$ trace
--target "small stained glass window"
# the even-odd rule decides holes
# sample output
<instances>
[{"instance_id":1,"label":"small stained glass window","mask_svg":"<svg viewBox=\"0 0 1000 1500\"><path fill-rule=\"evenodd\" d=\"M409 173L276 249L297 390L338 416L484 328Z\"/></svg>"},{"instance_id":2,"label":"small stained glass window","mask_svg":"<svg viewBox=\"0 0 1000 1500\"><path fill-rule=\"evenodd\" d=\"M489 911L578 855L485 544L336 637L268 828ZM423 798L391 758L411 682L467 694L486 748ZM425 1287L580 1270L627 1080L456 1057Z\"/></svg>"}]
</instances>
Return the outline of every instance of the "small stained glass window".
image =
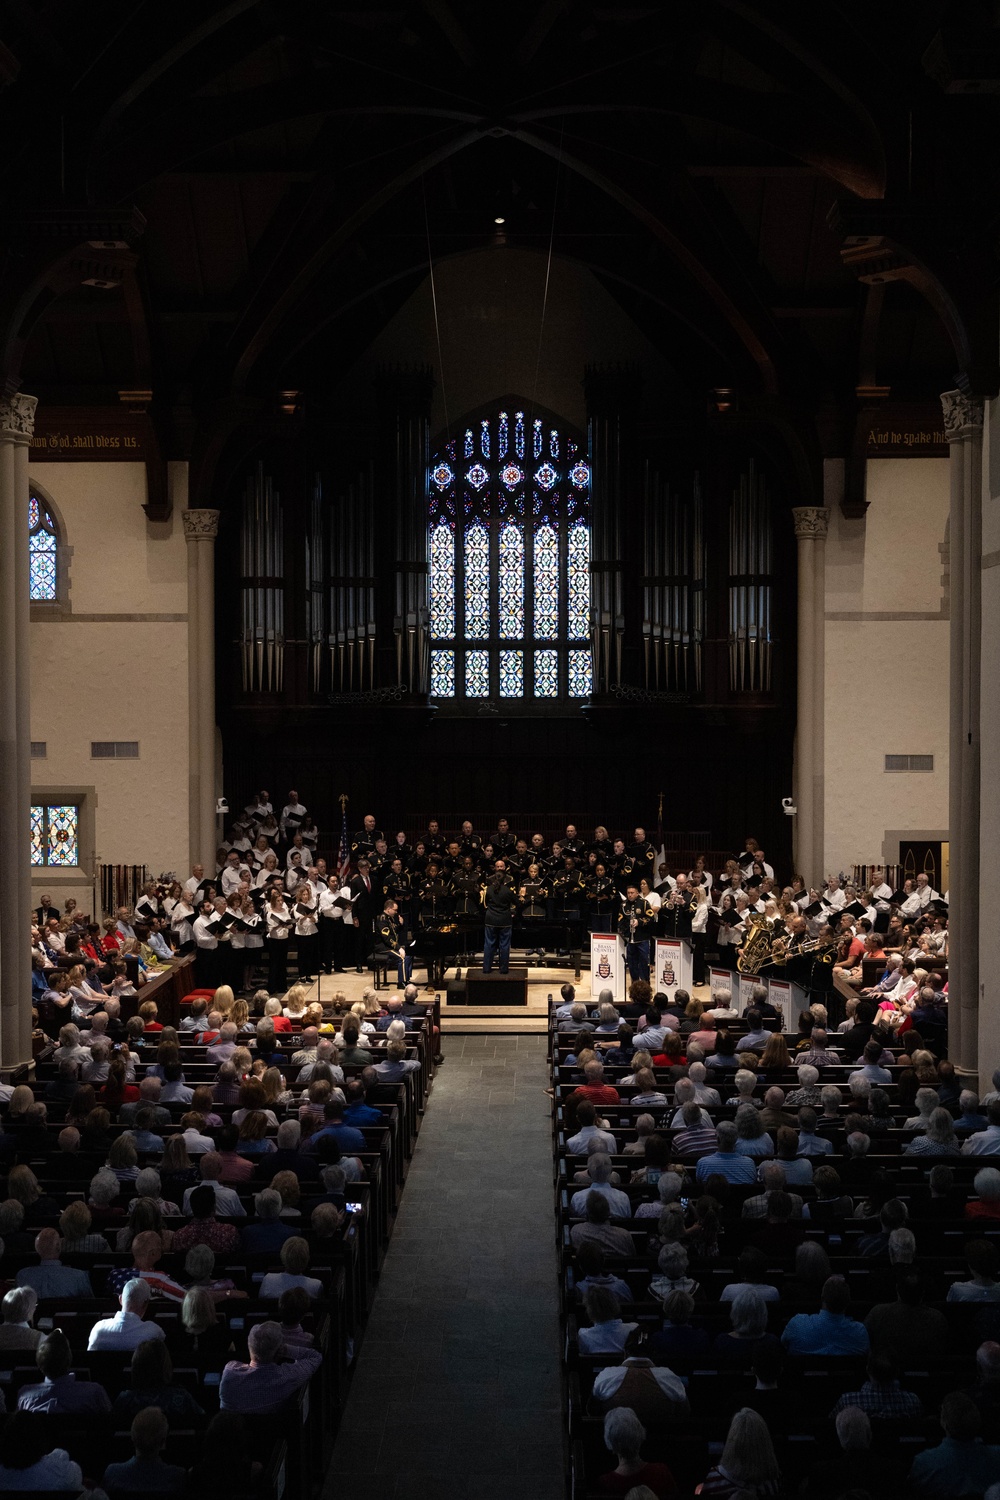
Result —
<instances>
[{"instance_id":1,"label":"small stained glass window","mask_svg":"<svg viewBox=\"0 0 1000 1500\"><path fill-rule=\"evenodd\" d=\"M499 669L500 697L505 698L518 698L524 695L524 658L522 650L501 650L499 654Z\"/></svg>"},{"instance_id":2,"label":"small stained glass window","mask_svg":"<svg viewBox=\"0 0 1000 1500\"><path fill-rule=\"evenodd\" d=\"M431 651L430 662L430 692L432 697L455 697L455 651L436 649Z\"/></svg>"},{"instance_id":3,"label":"small stained glass window","mask_svg":"<svg viewBox=\"0 0 1000 1500\"><path fill-rule=\"evenodd\" d=\"M470 650L465 653L465 695L470 698L487 698L489 694L489 652L485 650Z\"/></svg>"},{"instance_id":4,"label":"small stained glass window","mask_svg":"<svg viewBox=\"0 0 1000 1500\"><path fill-rule=\"evenodd\" d=\"M543 649L534 652L534 692L536 697L552 698L558 696L558 652L551 649Z\"/></svg>"},{"instance_id":5,"label":"small stained glass window","mask_svg":"<svg viewBox=\"0 0 1000 1500\"><path fill-rule=\"evenodd\" d=\"M79 807L73 804L31 805L30 814L31 865L55 867L77 867L79 863Z\"/></svg>"},{"instance_id":6,"label":"small stained glass window","mask_svg":"<svg viewBox=\"0 0 1000 1500\"><path fill-rule=\"evenodd\" d=\"M40 497L32 492L29 499L29 593L31 602L52 602L58 599L58 529L48 507Z\"/></svg>"},{"instance_id":7,"label":"small stained glass window","mask_svg":"<svg viewBox=\"0 0 1000 1500\"><path fill-rule=\"evenodd\" d=\"M568 695L572 698L587 697L591 694L593 678L592 655L590 650L577 649L568 651Z\"/></svg>"}]
</instances>

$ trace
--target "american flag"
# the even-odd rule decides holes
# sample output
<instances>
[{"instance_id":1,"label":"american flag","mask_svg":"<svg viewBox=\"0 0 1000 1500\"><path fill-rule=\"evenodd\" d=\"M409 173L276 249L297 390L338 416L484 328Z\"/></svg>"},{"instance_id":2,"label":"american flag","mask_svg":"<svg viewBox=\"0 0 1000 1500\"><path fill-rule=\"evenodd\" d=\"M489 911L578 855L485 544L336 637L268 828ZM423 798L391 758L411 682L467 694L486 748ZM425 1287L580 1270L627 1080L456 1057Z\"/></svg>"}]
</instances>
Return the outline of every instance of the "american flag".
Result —
<instances>
[{"instance_id":1,"label":"american flag","mask_svg":"<svg viewBox=\"0 0 1000 1500\"><path fill-rule=\"evenodd\" d=\"M350 863L350 856L346 812L346 798L341 798L342 816L342 825L338 856L338 877L343 884L349 869Z\"/></svg>"}]
</instances>

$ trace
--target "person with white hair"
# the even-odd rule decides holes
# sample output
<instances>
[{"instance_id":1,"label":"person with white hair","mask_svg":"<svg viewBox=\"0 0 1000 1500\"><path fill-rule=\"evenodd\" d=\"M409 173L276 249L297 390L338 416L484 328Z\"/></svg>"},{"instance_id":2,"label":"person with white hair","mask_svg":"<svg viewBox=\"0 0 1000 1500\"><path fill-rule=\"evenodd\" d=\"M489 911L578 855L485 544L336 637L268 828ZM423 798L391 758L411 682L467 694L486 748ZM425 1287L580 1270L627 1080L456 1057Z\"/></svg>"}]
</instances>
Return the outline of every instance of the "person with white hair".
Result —
<instances>
[{"instance_id":1,"label":"person with white hair","mask_svg":"<svg viewBox=\"0 0 1000 1500\"><path fill-rule=\"evenodd\" d=\"M974 1186L978 1199L965 1205L964 1216L968 1219L1000 1219L1000 1171L991 1167L986 1167L975 1173Z\"/></svg>"},{"instance_id":2,"label":"person with white hair","mask_svg":"<svg viewBox=\"0 0 1000 1500\"><path fill-rule=\"evenodd\" d=\"M912 1131L925 1132L928 1126L931 1115L940 1102L936 1088L922 1087L917 1090L914 1101L918 1112L904 1121L903 1129Z\"/></svg>"},{"instance_id":3,"label":"person with white hair","mask_svg":"<svg viewBox=\"0 0 1000 1500\"><path fill-rule=\"evenodd\" d=\"M822 1091L819 1085L819 1070L811 1063L801 1063L796 1070L799 1087L788 1094L785 1101L788 1106L798 1108L804 1106L819 1110L822 1104Z\"/></svg>"},{"instance_id":4,"label":"person with white hair","mask_svg":"<svg viewBox=\"0 0 1000 1500\"><path fill-rule=\"evenodd\" d=\"M736 1092L735 1101L738 1106L746 1104L758 1109L763 1109L763 1100L754 1099L753 1094L757 1084L757 1074L748 1068L739 1068L734 1075L733 1081Z\"/></svg>"},{"instance_id":5,"label":"person with white hair","mask_svg":"<svg viewBox=\"0 0 1000 1500\"><path fill-rule=\"evenodd\" d=\"M675 1110L670 1122L670 1129L678 1130L684 1127L684 1110L687 1105L694 1104L698 1106L700 1124L706 1128L712 1128L712 1117L697 1096L696 1084L689 1078L677 1079L674 1089L674 1098Z\"/></svg>"},{"instance_id":6,"label":"person with white hair","mask_svg":"<svg viewBox=\"0 0 1000 1500\"><path fill-rule=\"evenodd\" d=\"M951 1114L944 1107L937 1107L931 1112L926 1129L922 1134L918 1134L904 1148L903 1155L958 1156L961 1152L961 1147L955 1133Z\"/></svg>"},{"instance_id":7,"label":"person with white hair","mask_svg":"<svg viewBox=\"0 0 1000 1500\"><path fill-rule=\"evenodd\" d=\"M679 1199L683 1186L683 1180L675 1171L663 1171L657 1183L657 1198L651 1201L641 1203L633 1216L638 1219L649 1218L659 1218L663 1210Z\"/></svg>"},{"instance_id":8,"label":"person with white hair","mask_svg":"<svg viewBox=\"0 0 1000 1500\"><path fill-rule=\"evenodd\" d=\"M688 1070L688 1078L694 1086L694 1099L700 1104L710 1108L719 1107L721 1102L719 1092L714 1088L707 1086L705 1082L707 1071L704 1062L699 1061L691 1063Z\"/></svg>"},{"instance_id":9,"label":"person with white hair","mask_svg":"<svg viewBox=\"0 0 1000 1500\"><path fill-rule=\"evenodd\" d=\"M91 1330L87 1348L88 1352L98 1350L131 1350L146 1339L165 1337L165 1331L158 1323L145 1321L153 1293L147 1281L138 1276L126 1282L120 1294L120 1311L112 1317L96 1321Z\"/></svg>"},{"instance_id":10,"label":"person with white hair","mask_svg":"<svg viewBox=\"0 0 1000 1500\"><path fill-rule=\"evenodd\" d=\"M656 1496L673 1495L678 1489L672 1474L665 1464L658 1462L645 1462L641 1456L641 1449L646 1437L646 1430L635 1412L627 1407L616 1407L607 1413L604 1423L604 1444L618 1460L617 1468L599 1479L596 1489L611 1494L642 1493L643 1486Z\"/></svg>"},{"instance_id":11,"label":"person with white hair","mask_svg":"<svg viewBox=\"0 0 1000 1500\"><path fill-rule=\"evenodd\" d=\"M0 1350L35 1350L44 1335L32 1326L38 1302L36 1291L31 1286L15 1286L4 1295L2 1305L3 1322L0 1326Z\"/></svg>"},{"instance_id":12,"label":"person with white hair","mask_svg":"<svg viewBox=\"0 0 1000 1500\"><path fill-rule=\"evenodd\" d=\"M967 1089L960 1091L959 1102L960 1112L954 1123L955 1134L963 1139L986 1128L988 1124L988 1118L981 1106L978 1094L974 1090Z\"/></svg>"},{"instance_id":13,"label":"person with white hair","mask_svg":"<svg viewBox=\"0 0 1000 1500\"><path fill-rule=\"evenodd\" d=\"M581 1218L585 1216L587 1199L590 1192L597 1192L608 1201L612 1216L620 1218L630 1218L632 1211L628 1194L612 1185L611 1180L613 1169L611 1159L605 1152L597 1151L588 1156L587 1169L589 1184L573 1194L570 1204L570 1211L574 1217Z\"/></svg>"},{"instance_id":14,"label":"person with white hair","mask_svg":"<svg viewBox=\"0 0 1000 1500\"><path fill-rule=\"evenodd\" d=\"M307 1383L322 1363L322 1352L305 1345L286 1341L280 1324L273 1320L255 1324L248 1335L249 1363L232 1360L224 1367L219 1389L220 1408L256 1416L273 1415Z\"/></svg>"}]
</instances>

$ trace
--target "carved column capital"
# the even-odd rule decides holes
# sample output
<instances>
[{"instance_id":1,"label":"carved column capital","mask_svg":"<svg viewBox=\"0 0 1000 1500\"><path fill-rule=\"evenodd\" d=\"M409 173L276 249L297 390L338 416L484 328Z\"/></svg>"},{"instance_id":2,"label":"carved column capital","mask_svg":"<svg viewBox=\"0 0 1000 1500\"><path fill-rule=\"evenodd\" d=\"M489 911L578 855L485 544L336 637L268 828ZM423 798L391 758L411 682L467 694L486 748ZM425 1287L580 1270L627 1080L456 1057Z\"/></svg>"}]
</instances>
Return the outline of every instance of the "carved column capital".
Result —
<instances>
[{"instance_id":1,"label":"carved column capital","mask_svg":"<svg viewBox=\"0 0 1000 1500\"><path fill-rule=\"evenodd\" d=\"M972 400L961 391L956 389L942 393L940 397L942 407L945 438L948 443L961 441L971 437L983 427L983 403Z\"/></svg>"},{"instance_id":2,"label":"carved column capital","mask_svg":"<svg viewBox=\"0 0 1000 1500\"><path fill-rule=\"evenodd\" d=\"M33 434L37 398L23 393L16 393L8 398L0 400L0 439L27 447Z\"/></svg>"},{"instance_id":3,"label":"carved column capital","mask_svg":"<svg viewBox=\"0 0 1000 1500\"><path fill-rule=\"evenodd\" d=\"M828 532L830 511L825 507L797 507L792 510L796 539L826 540Z\"/></svg>"},{"instance_id":4,"label":"carved column capital","mask_svg":"<svg viewBox=\"0 0 1000 1500\"><path fill-rule=\"evenodd\" d=\"M184 509L181 513L186 541L214 540L217 536L220 511L215 509Z\"/></svg>"}]
</instances>

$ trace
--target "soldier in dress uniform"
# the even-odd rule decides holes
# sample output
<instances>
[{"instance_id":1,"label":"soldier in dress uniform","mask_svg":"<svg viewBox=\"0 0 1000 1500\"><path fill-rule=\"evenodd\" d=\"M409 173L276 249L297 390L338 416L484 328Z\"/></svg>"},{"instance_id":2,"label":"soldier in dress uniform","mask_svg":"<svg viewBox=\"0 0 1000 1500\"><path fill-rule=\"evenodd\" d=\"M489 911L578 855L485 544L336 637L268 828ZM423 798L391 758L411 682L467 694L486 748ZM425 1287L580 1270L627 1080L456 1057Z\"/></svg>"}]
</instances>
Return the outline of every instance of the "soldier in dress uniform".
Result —
<instances>
[{"instance_id":1,"label":"soldier in dress uniform","mask_svg":"<svg viewBox=\"0 0 1000 1500\"><path fill-rule=\"evenodd\" d=\"M397 982L401 987L409 983L412 970L412 955L409 948L410 938L407 922L399 910L394 900L390 898L385 901L382 914L375 921L375 934L377 947L394 955L397 963Z\"/></svg>"},{"instance_id":2,"label":"soldier in dress uniform","mask_svg":"<svg viewBox=\"0 0 1000 1500\"><path fill-rule=\"evenodd\" d=\"M678 875L673 891L663 893L659 917L660 930L665 936L690 940L692 919L692 893L688 886L688 881L686 875Z\"/></svg>"},{"instance_id":3,"label":"soldier in dress uniform","mask_svg":"<svg viewBox=\"0 0 1000 1500\"><path fill-rule=\"evenodd\" d=\"M656 852L653 845L646 837L645 830L641 827L636 827L633 840L626 848L626 853L634 860L634 872L637 880L648 879L651 889L655 881Z\"/></svg>"},{"instance_id":4,"label":"soldier in dress uniform","mask_svg":"<svg viewBox=\"0 0 1000 1500\"><path fill-rule=\"evenodd\" d=\"M588 927L591 932L607 932L613 929L619 897L615 882L609 877L605 865L599 860L593 874L586 879L586 900L588 915Z\"/></svg>"},{"instance_id":5,"label":"soldier in dress uniform","mask_svg":"<svg viewBox=\"0 0 1000 1500\"><path fill-rule=\"evenodd\" d=\"M381 830L377 829L374 816L366 815L363 821L363 828L352 836L351 843L352 862L356 865L362 858L370 860L375 851L376 842L385 838Z\"/></svg>"},{"instance_id":6,"label":"soldier in dress uniform","mask_svg":"<svg viewBox=\"0 0 1000 1500\"><path fill-rule=\"evenodd\" d=\"M585 894L583 882L575 860L570 854L563 858L561 868L554 874L551 884L554 920L565 924L565 941L568 946L567 951L578 946L580 925L582 918L582 907Z\"/></svg>"},{"instance_id":7,"label":"soldier in dress uniform","mask_svg":"<svg viewBox=\"0 0 1000 1500\"><path fill-rule=\"evenodd\" d=\"M614 848L607 829L604 825L598 825L595 829L593 839L588 846L588 852L592 851L596 854L599 861L605 865L606 871L610 872L610 862L614 853Z\"/></svg>"},{"instance_id":8,"label":"soldier in dress uniform","mask_svg":"<svg viewBox=\"0 0 1000 1500\"><path fill-rule=\"evenodd\" d=\"M413 892L412 881L400 858L396 857L392 861L388 871L382 878L383 899L393 898L400 913L409 922L412 917L411 907Z\"/></svg>"},{"instance_id":9,"label":"soldier in dress uniform","mask_svg":"<svg viewBox=\"0 0 1000 1500\"><path fill-rule=\"evenodd\" d=\"M560 841L562 857L571 855L579 865L585 857L587 850L585 842L578 834L576 827L571 824L566 827L564 838Z\"/></svg>"},{"instance_id":10,"label":"soldier in dress uniform","mask_svg":"<svg viewBox=\"0 0 1000 1500\"><path fill-rule=\"evenodd\" d=\"M491 836L489 841L493 848L497 858L502 857L506 859L514 850L517 841L516 836L510 829L508 819L502 818L498 820L496 831Z\"/></svg>"},{"instance_id":11,"label":"soldier in dress uniform","mask_svg":"<svg viewBox=\"0 0 1000 1500\"><path fill-rule=\"evenodd\" d=\"M522 876L516 868L510 868L513 878L520 881L518 895L521 906L521 923L527 931L528 942L527 955L529 960L534 957L540 965L544 961L545 951L541 938L534 935L533 929L540 929L547 916L548 887L538 866L532 862Z\"/></svg>"},{"instance_id":12,"label":"soldier in dress uniform","mask_svg":"<svg viewBox=\"0 0 1000 1500\"><path fill-rule=\"evenodd\" d=\"M471 822L465 819L461 826L460 852L462 857L471 856L477 863L481 857L482 845L482 838L475 832Z\"/></svg>"},{"instance_id":13,"label":"soldier in dress uniform","mask_svg":"<svg viewBox=\"0 0 1000 1500\"><path fill-rule=\"evenodd\" d=\"M400 858L405 868L408 864L413 851L404 831L397 831L391 846L391 858Z\"/></svg>"},{"instance_id":14,"label":"soldier in dress uniform","mask_svg":"<svg viewBox=\"0 0 1000 1500\"><path fill-rule=\"evenodd\" d=\"M483 879L471 855L460 857L460 862L450 880L454 901L454 914L463 938L462 960L468 958L468 934L479 925Z\"/></svg>"},{"instance_id":15,"label":"soldier in dress uniform","mask_svg":"<svg viewBox=\"0 0 1000 1500\"><path fill-rule=\"evenodd\" d=\"M430 820L427 830L419 841L423 843L428 855L437 856L442 856L446 848L446 842L437 820Z\"/></svg>"},{"instance_id":16,"label":"soldier in dress uniform","mask_svg":"<svg viewBox=\"0 0 1000 1500\"><path fill-rule=\"evenodd\" d=\"M423 949L427 967L427 989L431 990L444 983L445 959L439 942L435 940L444 925L449 924L453 900L450 883L444 878L440 869L434 860L427 865L426 875L415 889L414 903L417 914L417 923L424 938Z\"/></svg>"},{"instance_id":17,"label":"soldier in dress uniform","mask_svg":"<svg viewBox=\"0 0 1000 1500\"><path fill-rule=\"evenodd\" d=\"M649 982L650 950L649 937L654 924L654 914L648 902L639 894L638 883L630 878L622 905L622 912L618 924L619 935L625 940L628 971L631 979Z\"/></svg>"}]
</instances>

